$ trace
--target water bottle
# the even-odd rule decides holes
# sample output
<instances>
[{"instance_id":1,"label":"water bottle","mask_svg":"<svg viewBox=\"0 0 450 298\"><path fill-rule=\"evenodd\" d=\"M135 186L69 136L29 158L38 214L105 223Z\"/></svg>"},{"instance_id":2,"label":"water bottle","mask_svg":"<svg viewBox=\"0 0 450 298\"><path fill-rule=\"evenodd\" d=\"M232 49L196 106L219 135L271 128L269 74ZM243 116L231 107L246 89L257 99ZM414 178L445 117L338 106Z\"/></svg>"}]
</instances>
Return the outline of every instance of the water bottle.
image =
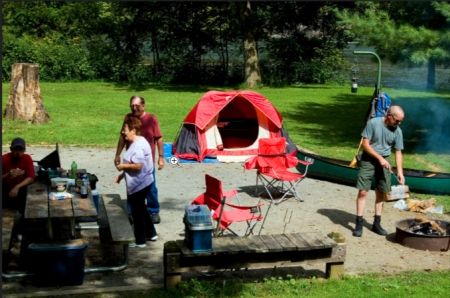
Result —
<instances>
[{"instance_id":1,"label":"water bottle","mask_svg":"<svg viewBox=\"0 0 450 298\"><path fill-rule=\"evenodd\" d=\"M98 213L99 199L99 193L97 189L93 189L92 191L91 189L91 194L93 202Z\"/></svg>"},{"instance_id":2,"label":"water bottle","mask_svg":"<svg viewBox=\"0 0 450 298\"><path fill-rule=\"evenodd\" d=\"M76 178L77 166L76 162L74 160L71 165L70 178L74 179Z\"/></svg>"},{"instance_id":3,"label":"water bottle","mask_svg":"<svg viewBox=\"0 0 450 298\"><path fill-rule=\"evenodd\" d=\"M82 177L82 183L80 188L80 192L81 198L87 198L88 196L88 192L89 182L85 173Z\"/></svg>"}]
</instances>

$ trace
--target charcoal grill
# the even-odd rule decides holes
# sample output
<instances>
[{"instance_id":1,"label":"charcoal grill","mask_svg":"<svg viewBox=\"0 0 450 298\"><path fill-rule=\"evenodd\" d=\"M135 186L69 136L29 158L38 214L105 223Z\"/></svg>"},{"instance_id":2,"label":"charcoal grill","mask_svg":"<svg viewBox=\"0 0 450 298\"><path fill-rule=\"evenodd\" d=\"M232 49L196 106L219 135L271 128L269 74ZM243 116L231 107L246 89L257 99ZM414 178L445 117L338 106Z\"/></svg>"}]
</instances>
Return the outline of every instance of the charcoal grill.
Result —
<instances>
[{"instance_id":1,"label":"charcoal grill","mask_svg":"<svg viewBox=\"0 0 450 298\"><path fill-rule=\"evenodd\" d=\"M441 251L448 251L450 246L450 223L445 221L435 220L435 221L446 233L443 235L439 235L436 233L424 233L423 234L424 230L421 231L417 229L413 232L410 228L416 224L415 219L405 219L397 222L396 227L396 233L395 238L397 242L405 246L420 250Z\"/></svg>"}]
</instances>

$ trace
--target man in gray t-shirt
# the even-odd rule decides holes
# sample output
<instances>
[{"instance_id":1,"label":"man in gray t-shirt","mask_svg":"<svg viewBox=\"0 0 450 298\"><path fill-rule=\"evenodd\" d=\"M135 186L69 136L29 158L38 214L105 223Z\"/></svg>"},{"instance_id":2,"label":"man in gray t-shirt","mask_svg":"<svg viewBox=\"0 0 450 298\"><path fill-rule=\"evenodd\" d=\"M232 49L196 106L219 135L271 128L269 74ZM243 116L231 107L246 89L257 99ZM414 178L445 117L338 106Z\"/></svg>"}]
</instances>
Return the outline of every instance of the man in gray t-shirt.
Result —
<instances>
[{"instance_id":1,"label":"man in gray t-shirt","mask_svg":"<svg viewBox=\"0 0 450 298\"><path fill-rule=\"evenodd\" d=\"M374 178L376 187L375 216L372 231L380 235L387 235L387 231L382 228L380 223L384 199L391 189L390 181L391 171L391 166L388 159L393 149L395 150L395 159L397 170L397 177L400 184L405 184L405 179L403 173L403 158L402 154L403 146L403 135L399 124L403 121L405 116L402 107L394 105L390 107L384 117L373 118L368 121L362 133L363 140L362 143L363 153L361 158L357 181L358 194L356 204L357 215L355 228L352 236L361 237L362 233L364 207L367 194L371 187Z\"/></svg>"}]
</instances>

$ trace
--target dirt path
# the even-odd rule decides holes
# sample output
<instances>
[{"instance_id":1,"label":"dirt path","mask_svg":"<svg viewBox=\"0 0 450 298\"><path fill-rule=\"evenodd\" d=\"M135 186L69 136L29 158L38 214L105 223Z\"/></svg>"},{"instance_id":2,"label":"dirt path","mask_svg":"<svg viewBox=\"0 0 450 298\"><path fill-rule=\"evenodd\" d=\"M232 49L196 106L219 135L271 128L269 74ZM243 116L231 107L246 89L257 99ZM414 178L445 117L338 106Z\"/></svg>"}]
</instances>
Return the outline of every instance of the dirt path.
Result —
<instances>
[{"instance_id":1,"label":"dirt path","mask_svg":"<svg viewBox=\"0 0 450 298\"><path fill-rule=\"evenodd\" d=\"M370 231L373 215L374 193L370 193L366 208L364 232L362 238L356 238L351 235L354 224L355 197L356 193L355 188L307 178L297 187L305 202L300 202L290 199L277 206L271 208L262 234L319 231L325 233L340 232L347 239L347 252L345 268L347 274L357 274L369 272L392 273L411 270L420 271L450 269L450 251L442 252L417 250L399 245L394 241L395 223L401 219L414 218L417 214L395 209L392 202L386 204L381 223L391 233L387 238L376 235ZM222 180L226 189L237 188L241 202L255 202L256 198L251 197L256 176L255 172L242 170L242 164L184 164L176 166L167 163L165 168L157 173L157 182L161 207L162 222L156 226L160 238L145 249L130 249L129 266L125 271L107 274L87 274L83 286L54 289L42 289L16 282L7 282L3 284L3 293L9 296L23 295L34 291L34 295L59 292L70 293L92 292L110 290L114 291L161 286L163 281L162 247L164 242L183 238L184 232L183 218L185 206L197 195L204 191L204 174L208 173ZM101 193L118 193L125 199L125 185L112 183L118 173L113 164L114 150L88 148L60 147L60 155L63 168L68 168L74 159L80 168L85 168L91 173L95 173L99 179L98 188ZM30 147L27 152L33 155L33 160L39 160L52 151L54 148ZM293 214L290 222L286 225L284 220L287 210ZM450 215L435 215L444 220L450 221Z\"/></svg>"}]
</instances>

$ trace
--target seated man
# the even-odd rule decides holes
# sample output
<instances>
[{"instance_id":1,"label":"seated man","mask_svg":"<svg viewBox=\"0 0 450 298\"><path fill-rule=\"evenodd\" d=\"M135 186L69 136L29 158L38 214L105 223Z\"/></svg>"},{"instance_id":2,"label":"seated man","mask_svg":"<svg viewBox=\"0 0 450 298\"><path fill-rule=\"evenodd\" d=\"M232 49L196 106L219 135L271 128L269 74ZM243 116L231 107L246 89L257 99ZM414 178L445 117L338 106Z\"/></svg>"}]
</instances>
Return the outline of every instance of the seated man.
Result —
<instances>
[{"instance_id":1,"label":"seated man","mask_svg":"<svg viewBox=\"0 0 450 298\"><path fill-rule=\"evenodd\" d=\"M2 202L3 208L12 209L17 210L23 217L27 193L27 186L34 182L35 174L33 162L31 156L25 153L25 141L21 138L15 138L12 142L10 148L11 152L7 153L2 156Z\"/></svg>"}]
</instances>

